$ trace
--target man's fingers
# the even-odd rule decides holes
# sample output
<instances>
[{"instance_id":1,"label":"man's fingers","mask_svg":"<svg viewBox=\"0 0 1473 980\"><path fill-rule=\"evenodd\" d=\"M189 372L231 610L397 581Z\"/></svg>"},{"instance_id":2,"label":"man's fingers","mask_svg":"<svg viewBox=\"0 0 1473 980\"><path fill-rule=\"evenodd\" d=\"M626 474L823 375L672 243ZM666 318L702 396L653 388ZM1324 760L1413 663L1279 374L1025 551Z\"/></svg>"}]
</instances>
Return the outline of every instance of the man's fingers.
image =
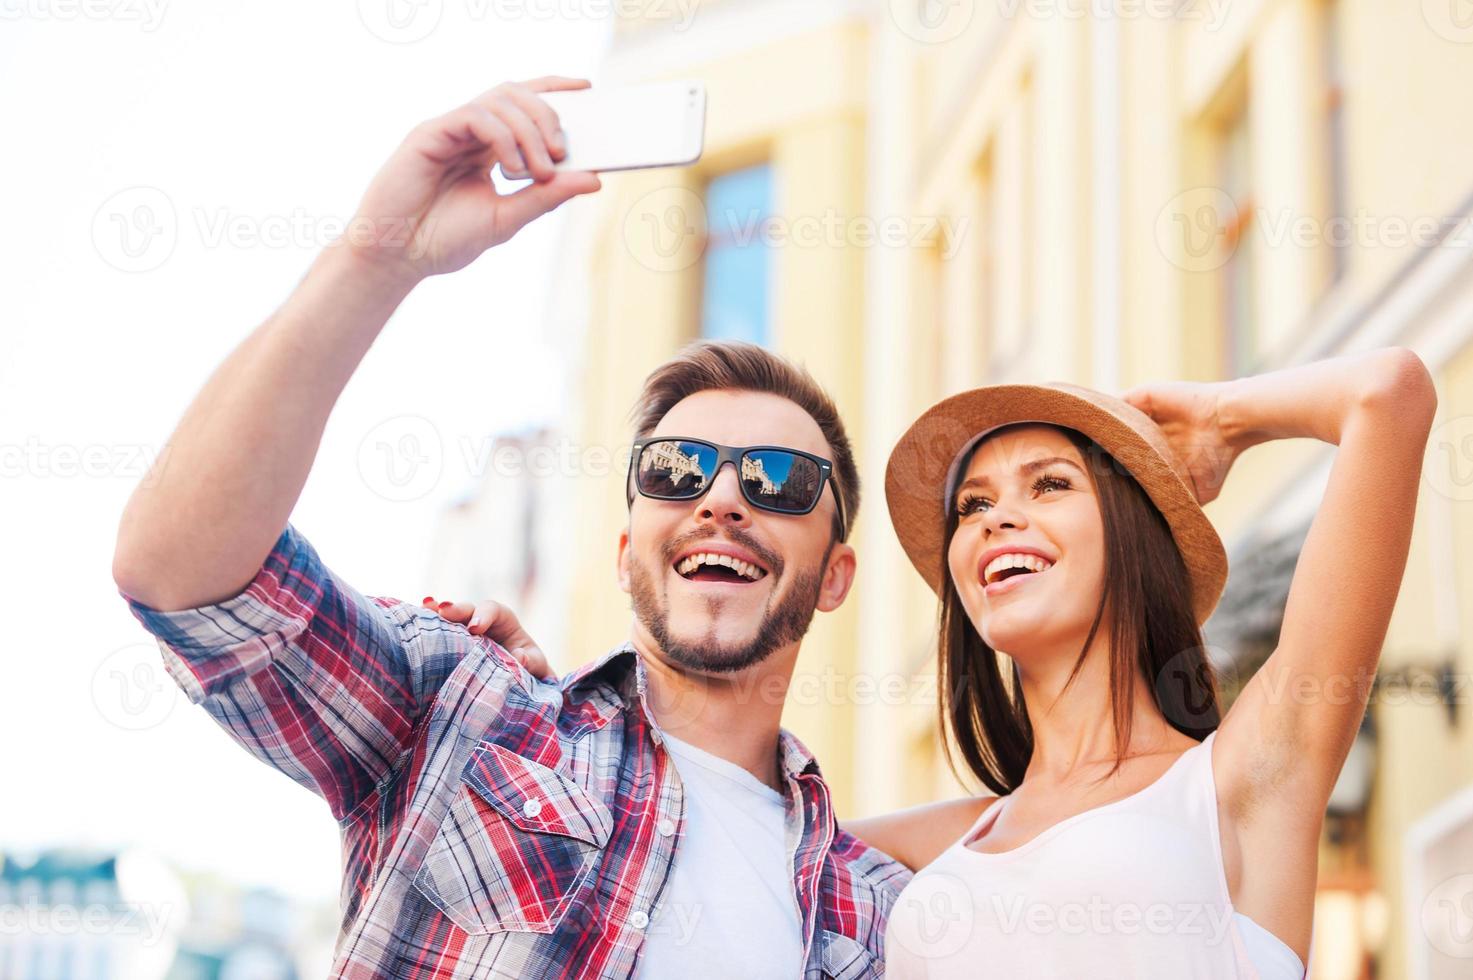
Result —
<instances>
[{"instance_id":1,"label":"man's fingers","mask_svg":"<svg viewBox=\"0 0 1473 980\"><path fill-rule=\"evenodd\" d=\"M586 89L591 87L591 82L587 79L558 76L545 76L522 83L524 87L534 92L565 91Z\"/></svg>"},{"instance_id":2,"label":"man's fingers","mask_svg":"<svg viewBox=\"0 0 1473 980\"><path fill-rule=\"evenodd\" d=\"M447 165L471 155L487 156L486 150L490 151L486 170L497 161L505 168L522 169L523 162L517 138L511 127L483 104L472 102L426 124L421 130L421 151L439 163Z\"/></svg>"},{"instance_id":3,"label":"man's fingers","mask_svg":"<svg viewBox=\"0 0 1473 980\"><path fill-rule=\"evenodd\" d=\"M557 114L550 106L535 93L522 85L508 85L503 90L504 96L522 110L536 127L553 160L561 160L565 155L566 146Z\"/></svg>"},{"instance_id":4,"label":"man's fingers","mask_svg":"<svg viewBox=\"0 0 1473 980\"><path fill-rule=\"evenodd\" d=\"M491 90L467 104L438 117L422 122L410 135L409 140L419 152L441 164L447 164L471 150L492 148L496 162L502 163L504 168L518 173L527 169L520 159L522 151L517 148L521 138L513 132L516 128L500 117L496 104L513 107L531 123L530 131L540 133L542 146L556 150L552 157L559 158L564 154L554 137L558 130L556 114L537 97L537 93L585 89L591 86L589 80L557 76L548 76L520 84L507 84Z\"/></svg>"},{"instance_id":5,"label":"man's fingers","mask_svg":"<svg viewBox=\"0 0 1473 980\"><path fill-rule=\"evenodd\" d=\"M518 103L507 90L497 90L477 101L509 128L515 137L521 157L525 160L527 169L536 180L543 181L549 180L555 171L547 141L532 118Z\"/></svg>"},{"instance_id":6,"label":"man's fingers","mask_svg":"<svg viewBox=\"0 0 1473 980\"><path fill-rule=\"evenodd\" d=\"M602 185L597 175L581 171L558 172L551 180L530 185L511 195L502 199L501 204L505 218L505 225L497 229L498 237L503 241L531 221L552 210L573 197L598 191Z\"/></svg>"}]
</instances>

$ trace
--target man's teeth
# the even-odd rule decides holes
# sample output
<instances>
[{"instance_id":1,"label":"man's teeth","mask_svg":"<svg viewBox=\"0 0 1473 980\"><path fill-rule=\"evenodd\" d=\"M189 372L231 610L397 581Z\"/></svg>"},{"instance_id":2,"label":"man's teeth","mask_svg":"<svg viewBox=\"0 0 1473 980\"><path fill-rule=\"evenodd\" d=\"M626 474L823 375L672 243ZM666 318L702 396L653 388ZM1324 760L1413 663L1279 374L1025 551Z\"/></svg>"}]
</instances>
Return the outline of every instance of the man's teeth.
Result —
<instances>
[{"instance_id":1,"label":"man's teeth","mask_svg":"<svg viewBox=\"0 0 1473 980\"><path fill-rule=\"evenodd\" d=\"M1015 568L1022 568L1032 572L1043 572L1052 566L1052 562L1035 555L1020 553L1010 553L1001 555L991 561L984 570L983 579L988 584L992 584L1003 571Z\"/></svg>"},{"instance_id":2,"label":"man's teeth","mask_svg":"<svg viewBox=\"0 0 1473 980\"><path fill-rule=\"evenodd\" d=\"M755 581L767 575L764 570L752 564L730 556L706 553L698 553L689 556L677 563L676 571L683 576L688 576L704 565L723 566L731 569L750 581Z\"/></svg>"}]
</instances>

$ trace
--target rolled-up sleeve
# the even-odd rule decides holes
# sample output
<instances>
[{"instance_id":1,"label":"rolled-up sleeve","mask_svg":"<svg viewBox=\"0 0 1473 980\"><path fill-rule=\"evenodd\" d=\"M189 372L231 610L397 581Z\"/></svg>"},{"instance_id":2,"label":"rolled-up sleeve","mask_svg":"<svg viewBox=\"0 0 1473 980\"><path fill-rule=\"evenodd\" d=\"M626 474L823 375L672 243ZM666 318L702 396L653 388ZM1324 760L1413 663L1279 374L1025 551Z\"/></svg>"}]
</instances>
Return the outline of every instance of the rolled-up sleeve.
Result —
<instances>
[{"instance_id":1,"label":"rolled-up sleeve","mask_svg":"<svg viewBox=\"0 0 1473 980\"><path fill-rule=\"evenodd\" d=\"M135 616L159 641L167 671L193 702L202 706L248 751L323 797L341 822L397 766L439 689L459 661L482 643L423 608L396 600L364 597L327 569L306 539L289 524L254 579L239 595L209 606L170 612L157 611L124 594Z\"/></svg>"}]
</instances>

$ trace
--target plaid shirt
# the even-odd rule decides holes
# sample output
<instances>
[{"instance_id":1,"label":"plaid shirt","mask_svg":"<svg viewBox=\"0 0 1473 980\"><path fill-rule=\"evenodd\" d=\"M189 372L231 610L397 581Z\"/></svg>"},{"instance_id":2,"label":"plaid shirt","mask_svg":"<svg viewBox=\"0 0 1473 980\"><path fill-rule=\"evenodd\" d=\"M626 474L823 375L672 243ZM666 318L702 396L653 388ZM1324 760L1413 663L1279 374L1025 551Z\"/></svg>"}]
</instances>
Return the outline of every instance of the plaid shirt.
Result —
<instances>
[{"instance_id":1,"label":"plaid shirt","mask_svg":"<svg viewBox=\"0 0 1473 980\"><path fill-rule=\"evenodd\" d=\"M126 596L135 615L158 638L170 676L248 751L323 797L341 826L343 846L342 923L332 975L343 978L628 977L635 975L644 934L656 917L683 827L683 788L645 701L645 674L638 655L627 645L554 684L533 679L504 649L415 604L361 596L328 570L309 543L289 525L254 580L240 595L213 606L161 613ZM828 791L812 756L786 731L780 736L790 861L805 947L804 980L882 976L885 917L910 874L904 867L836 827Z\"/></svg>"}]
</instances>

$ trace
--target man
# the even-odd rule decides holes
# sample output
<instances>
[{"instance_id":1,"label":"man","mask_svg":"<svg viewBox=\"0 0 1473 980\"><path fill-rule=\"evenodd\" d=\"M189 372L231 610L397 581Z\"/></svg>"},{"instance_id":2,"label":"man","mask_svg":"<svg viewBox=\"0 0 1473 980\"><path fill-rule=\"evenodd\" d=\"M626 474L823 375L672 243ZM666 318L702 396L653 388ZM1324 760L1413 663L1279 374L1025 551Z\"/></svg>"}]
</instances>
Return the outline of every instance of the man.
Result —
<instances>
[{"instance_id":1,"label":"man","mask_svg":"<svg viewBox=\"0 0 1473 980\"><path fill-rule=\"evenodd\" d=\"M838 608L854 579L854 551L845 541L858 505L858 481L845 432L832 404L807 374L757 347L699 345L653 373L641 397L628 528L618 538L619 584L632 595L636 618L629 642L557 684L537 680L520 658L417 605L364 597L330 572L289 520L334 401L391 313L420 279L458 269L571 197L599 189L597 176L553 171L565 152L556 117L537 93L587 85L554 77L500 87L413 130L372 181L353 224L357 239L326 249L282 308L244 341L207 383L178 426L163 466L136 489L121 522L113 575L138 618L159 638L171 676L248 750L325 798L344 837L343 921L335 977L859 977L880 975L885 915L909 872L837 828L826 787L810 754L779 726L784 691L813 612ZM529 169L536 182L512 195L498 195L487 174L494 164Z\"/></svg>"}]
</instances>

